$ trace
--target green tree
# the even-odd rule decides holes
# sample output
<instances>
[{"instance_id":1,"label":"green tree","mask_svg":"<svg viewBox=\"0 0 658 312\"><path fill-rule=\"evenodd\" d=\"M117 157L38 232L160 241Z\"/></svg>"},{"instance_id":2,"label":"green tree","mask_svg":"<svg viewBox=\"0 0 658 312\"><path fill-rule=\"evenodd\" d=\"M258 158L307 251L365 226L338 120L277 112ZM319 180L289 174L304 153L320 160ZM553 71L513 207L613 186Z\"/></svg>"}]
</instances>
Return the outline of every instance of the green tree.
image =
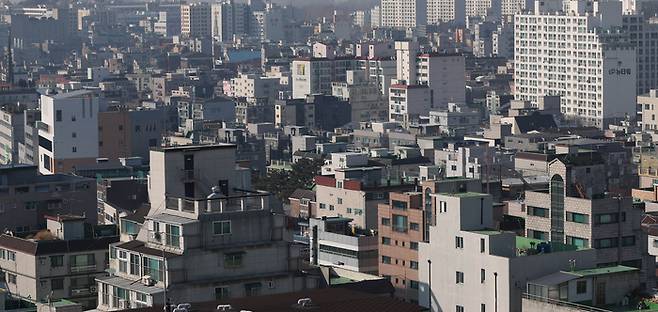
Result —
<instances>
[{"instance_id":1,"label":"green tree","mask_svg":"<svg viewBox=\"0 0 658 312\"><path fill-rule=\"evenodd\" d=\"M323 159L308 159L304 158L291 165L292 170L271 170L263 177L256 177L254 180L254 185L256 189L263 190L273 193L277 198L286 203L293 192L297 189L311 189L314 185L314 177L320 173L320 169L324 162Z\"/></svg>"}]
</instances>

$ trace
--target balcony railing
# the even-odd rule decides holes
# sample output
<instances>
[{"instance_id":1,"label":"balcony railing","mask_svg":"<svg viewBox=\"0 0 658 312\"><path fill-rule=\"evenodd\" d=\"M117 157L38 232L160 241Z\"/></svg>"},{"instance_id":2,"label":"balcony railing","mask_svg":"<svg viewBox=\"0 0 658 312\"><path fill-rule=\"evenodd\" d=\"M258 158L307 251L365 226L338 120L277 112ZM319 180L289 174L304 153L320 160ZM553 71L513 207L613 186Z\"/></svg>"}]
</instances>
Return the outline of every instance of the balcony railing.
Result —
<instances>
[{"instance_id":1,"label":"balcony railing","mask_svg":"<svg viewBox=\"0 0 658 312\"><path fill-rule=\"evenodd\" d=\"M177 197L166 197L166 201L165 205L166 209L197 214L212 213L232 212L254 210L264 210L269 209L269 193L260 193L256 194L232 196L227 196L219 198L209 199L193 199Z\"/></svg>"},{"instance_id":2,"label":"balcony railing","mask_svg":"<svg viewBox=\"0 0 658 312\"><path fill-rule=\"evenodd\" d=\"M72 273L76 273L91 272L96 271L96 266L95 264L93 265L75 266L71 266L70 268L70 272Z\"/></svg>"}]
</instances>

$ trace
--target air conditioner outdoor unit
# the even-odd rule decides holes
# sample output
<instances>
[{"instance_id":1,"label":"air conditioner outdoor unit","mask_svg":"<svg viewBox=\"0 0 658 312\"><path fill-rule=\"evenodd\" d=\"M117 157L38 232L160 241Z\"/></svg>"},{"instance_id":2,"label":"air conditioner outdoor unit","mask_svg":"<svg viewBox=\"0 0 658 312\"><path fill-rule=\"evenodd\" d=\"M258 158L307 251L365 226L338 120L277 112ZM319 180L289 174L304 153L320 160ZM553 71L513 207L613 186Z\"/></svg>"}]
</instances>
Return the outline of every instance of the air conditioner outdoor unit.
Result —
<instances>
[{"instance_id":1,"label":"air conditioner outdoor unit","mask_svg":"<svg viewBox=\"0 0 658 312\"><path fill-rule=\"evenodd\" d=\"M223 305L218 305L216 308L216 310L221 311L230 311L232 310L232 306L229 304L221 304Z\"/></svg>"},{"instance_id":2,"label":"air conditioner outdoor unit","mask_svg":"<svg viewBox=\"0 0 658 312\"><path fill-rule=\"evenodd\" d=\"M141 278L141 280L142 284L146 286L152 286L156 283L155 282L149 275L146 275Z\"/></svg>"}]
</instances>

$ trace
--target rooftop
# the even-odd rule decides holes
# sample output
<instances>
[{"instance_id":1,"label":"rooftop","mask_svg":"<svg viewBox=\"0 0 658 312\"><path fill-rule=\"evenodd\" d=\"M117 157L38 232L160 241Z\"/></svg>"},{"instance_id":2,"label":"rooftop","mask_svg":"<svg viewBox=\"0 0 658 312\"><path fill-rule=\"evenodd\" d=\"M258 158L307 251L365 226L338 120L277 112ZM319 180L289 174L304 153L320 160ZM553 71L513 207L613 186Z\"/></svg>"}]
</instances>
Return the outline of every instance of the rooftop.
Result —
<instances>
[{"instance_id":1,"label":"rooftop","mask_svg":"<svg viewBox=\"0 0 658 312\"><path fill-rule=\"evenodd\" d=\"M485 196L489 195L484 193L470 192L465 192L461 193L438 193L441 195L455 197L463 198L467 198L474 197L472 198Z\"/></svg>"},{"instance_id":2,"label":"rooftop","mask_svg":"<svg viewBox=\"0 0 658 312\"><path fill-rule=\"evenodd\" d=\"M608 274L622 273L627 272L640 271L637 268L620 265L615 266L590 269L583 270L571 271L570 273L577 275L581 277L601 275Z\"/></svg>"}]
</instances>

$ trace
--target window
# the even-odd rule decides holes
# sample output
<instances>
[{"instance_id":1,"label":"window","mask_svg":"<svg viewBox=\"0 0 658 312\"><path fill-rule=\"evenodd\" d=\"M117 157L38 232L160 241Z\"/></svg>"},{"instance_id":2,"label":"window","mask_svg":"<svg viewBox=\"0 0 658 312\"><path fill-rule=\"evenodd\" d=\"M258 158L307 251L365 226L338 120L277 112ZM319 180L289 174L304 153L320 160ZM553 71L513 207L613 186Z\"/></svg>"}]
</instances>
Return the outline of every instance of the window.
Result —
<instances>
[{"instance_id":1,"label":"window","mask_svg":"<svg viewBox=\"0 0 658 312\"><path fill-rule=\"evenodd\" d=\"M165 230L166 232L166 245L172 246L175 247L180 247L180 227L176 225L166 224Z\"/></svg>"},{"instance_id":2,"label":"window","mask_svg":"<svg viewBox=\"0 0 658 312\"><path fill-rule=\"evenodd\" d=\"M534 230L528 230L528 237L530 237L534 239L543 240L547 240L548 236L548 233L546 232Z\"/></svg>"},{"instance_id":3,"label":"window","mask_svg":"<svg viewBox=\"0 0 658 312\"><path fill-rule=\"evenodd\" d=\"M382 237L382 245L390 245L391 241L392 240L388 237Z\"/></svg>"},{"instance_id":4,"label":"window","mask_svg":"<svg viewBox=\"0 0 658 312\"><path fill-rule=\"evenodd\" d=\"M635 236L626 236L622 237L622 246L634 246L635 244Z\"/></svg>"},{"instance_id":5,"label":"window","mask_svg":"<svg viewBox=\"0 0 658 312\"><path fill-rule=\"evenodd\" d=\"M419 289L419 283L418 281L410 280L409 283L409 288L414 289Z\"/></svg>"},{"instance_id":6,"label":"window","mask_svg":"<svg viewBox=\"0 0 658 312\"><path fill-rule=\"evenodd\" d=\"M618 246L618 239L616 238L607 238L605 239L599 239L595 240L595 248L601 248L599 249L608 248L613 248Z\"/></svg>"},{"instance_id":7,"label":"window","mask_svg":"<svg viewBox=\"0 0 658 312\"><path fill-rule=\"evenodd\" d=\"M116 259L117 255L117 249L115 247L111 246L110 247L110 259Z\"/></svg>"},{"instance_id":8,"label":"window","mask_svg":"<svg viewBox=\"0 0 658 312\"><path fill-rule=\"evenodd\" d=\"M128 257L126 252L124 251L119 251L119 257L118 255L119 261L119 271L123 273L127 273L127 267L128 263L127 258Z\"/></svg>"},{"instance_id":9,"label":"window","mask_svg":"<svg viewBox=\"0 0 658 312\"><path fill-rule=\"evenodd\" d=\"M568 212L566 213L567 219L567 221L578 223L588 224L589 222L589 216L585 214L576 213L572 212Z\"/></svg>"},{"instance_id":10,"label":"window","mask_svg":"<svg viewBox=\"0 0 658 312\"><path fill-rule=\"evenodd\" d=\"M577 295L578 294L583 294L587 292L587 281L577 281L576 286Z\"/></svg>"},{"instance_id":11,"label":"window","mask_svg":"<svg viewBox=\"0 0 658 312\"><path fill-rule=\"evenodd\" d=\"M410 268L414 270L418 270L418 262L416 261L411 261L409 262L410 264Z\"/></svg>"},{"instance_id":12,"label":"window","mask_svg":"<svg viewBox=\"0 0 658 312\"><path fill-rule=\"evenodd\" d=\"M408 217L406 216L400 215L396 215L394 214L392 220L393 218L393 223L392 227L393 231L406 233L408 230Z\"/></svg>"},{"instance_id":13,"label":"window","mask_svg":"<svg viewBox=\"0 0 658 312\"><path fill-rule=\"evenodd\" d=\"M7 250L7 260L12 261L16 261L16 253L13 251Z\"/></svg>"},{"instance_id":14,"label":"window","mask_svg":"<svg viewBox=\"0 0 658 312\"><path fill-rule=\"evenodd\" d=\"M39 204L39 202L37 201L28 201L27 203L26 201L24 205L26 210L36 210L38 208Z\"/></svg>"},{"instance_id":15,"label":"window","mask_svg":"<svg viewBox=\"0 0 658 312\"><path fill-rule=\"evenodd\" d=\"M480 274L481 272L480 276L481 274L480 278L481 276L481 283L484 283L486 278L486 273L485 269L481 269Z\"/></svg>"},{"instance_id":16,"label":"window","mask_svg":"<svg viewBox=\"0 0 658 312\"><path fill-rule=\"evenodd\" d=\"M16 275L11 273L7 273L7 282L11 284L17 284L17 277Z\"/></svg>"},{"instance_id":17,"label":"window","mask_svg":"<svg viewBox=\"0 0 658 312\"><path fill-rule=\"evenodd\" d=\"M388 256L382 256L381 259L382 263L387 264L391 264L391 258Z\"/></svg>"},{"instance_id":18,"label":"window","mask_svg":"<svg viewBox=\"0 0 658 312\"><path fill-rule=\"evenodd\" d=\"M240 267L242 264L242 260L243 254L241 253L228 253L230 254L225 254L224 259L224 267L232 268L235 267Z\"/></svg>"},{"instance_id":19,"label":"window","mask_svg":"<svg viewBox=\"0 0 658 312\"><path fill-rule=\"evenodd\" d=\"M456 312L464 312L464 307L460 305L456 305Z\"/></svg>"},{"instance_id":20,"label":"window","mask_svg":"<svg viewBox=\"0 0 658 312\"><path fill-rule=\"evenodd\" d=\"M575 237L569 236L567 236L566 244L576 246L582 248L588 248L589 246L589 240L584 238Z\"/></svg>"},{"instance_id":21,"label":"window","mask_svg":"<svg viewBox=\"0 0 658 312\"><path fill-rule=\"evenodd\" d=\"M62 110L56 110L56 116L55 120L58 122L61 122L62 120Z\"/></svg>"},{"instance_id":22,"label":"window","mask_svg":"<svg viewBox=\"0 0 658 312\"><path fill-rule=\"evenodd\" d=\"M464 248L464 244L463 237L456 236L455 239L455 248L463 249Z\"/></svg>"},{"instance_id":23,"label":"window","mask_svg":"<svg viewBox=\"0 0 658 312\"><path fill-rule=\"evenodd\" d=\"M139 269L140 265L140 261L139 256L140 255L132 254L130 256L130 274L135 275L140 275Z\"/></svg>"},{"instance_id":24,"label":"window","mask_svg":"<svg viewBox=\"0 0 658 312\"><path fill-rule=\"evenodd\" d=\"M486 239L482 238L480 240L480 252L483 253L485 252L485 240Z\"/></svg>"},{"instance_id":25,"label":"window","mask_svg":"<svg viewBox=\"0 0 658 312\"><path fill-rule=\"evenodd\" d=\"M337 200L337 204L343 204L343 202L342 198L338 197Z\"/></svg>"},{"instance_id":26,"label":"window","mask_svg":"<svg viewBox=\"0 0 658 312\"><path fill-rule=\"evenodd\" d=\"M60 290L64 289L64 279L60 278L56 278L51 280L51 290Z\"/></svg>"},{"instance_id":27,"label":"window","mask_svg":"<svg viewBox=\"0 0 658 312\"><path fill-rule=\"evenodd\" d=\"M420 228L418 223L411 222L410 225L410 230L417 231L421 230L420 229Z\"/></svg>"},{"instance_id":28,"label":"window","mask_svg":"<svg viewBox=\"0 0 658 312\"><path fill-rule=\"evenodd\" d=\"M136 223L129 220L121 219L120 224L121 229L121 233L131 235L137 235L139 231L139 225Z\"/></svg>"},{"instance_id":29,"label":"window","mask_svg":"<svg viewBox=\"0 0 658 312\"><path fill-rule=\"evenodd\" d=\"M481 305L481 312L486 312L486 306L483 302Z\"/></svg>"},{"instance_id":30,"label":"window","mask_svg":"<svg viewBox=\"0 0 658 312\"><path fill-rule=\"evenodd\" d=\"M617 223L619 218L617 213L609 213L607 214L598 214L594 216L594 223L597 224L608 224Z\"/></svg>"},{"instance_id":31,"label":"window","mask_svg":"<svg viewBox=\"0 0 658 312\"><path fill-rule=\"evenodd\" d=\"M320 209L326 209L326 204L322 203L320 203L319 206Z\"/></svg>"},{"instance_id":32,"label":"window","mask_svg":"<svg viewBox=\"0 0 658 312\"><path fill-rule=\"evenodd\" d=\"M464 282L464 273L459 271L456 271L456 284L463 284Z\"/></svg>"},{"instance_id":33,"label":"window","mask_svg":"<svg viewBox=\"0 0 658 312\"><path fill-rule=\"evenodd\" d=\"M385 226L390 226L390 219L388 218L381 218L381 224Z\"/></svg>"},{"instance_id":34,"label":"window","mask_svg":"<svg viewBox=\"0 0 658 312\"><path fill-rule=\"evenodd\" d=\"M213 231L214 235L226 235L231 234L231 222L230 220L226 220L224 221L219 221L213 222Z\"/></svg>"},{"instance_id":35,"label":"window","mask_svg":"<svg viewBox=\"0 0 658 312\"><path fill-rule=\"evenodd\" d=\"M77 147L73 146L72 149L72 153L76 153L77 151Z\"/></svg>"},{"instance_id":36,"label":"window","mask_svg":"<svg viewBox=\"0 0 658 312\"><path fill-rule=\"evenodd\" d=\"M547 218L548 216L548 209L544 208L529 206L528 207L528 214L534 216Z\"/></svg>"},{"instance_id":37,"label":"window","mask_svg":"<svg viewBox=\"0 0 658 312\"><path fill-rule=\"evenodd\" d=\"M404 210L408 209L407 208L407 202L395 200L392 200L392 205L391 205L393 209Z\"/></svg>"},{"instance_id":38,"label":"window","mask_svg":"<svg viewBox=\"0 0 658 312\"><path fill-rule=\"evenodd\" d=\"M72 138L76 138L77 137L77 133L76 132L72 132Z\"/></svg>"},{"instance_id":39,"label":"window","mask_svg":"<svg viewBox=\"0 0 658 312\"><path fill-rule=\"evenodd\" d=\"M419 243L417 242L410 242L410 249L414 250L418 250L419 246Z\"/></svg>"},{"instance_id":40,"label":"window","mask_svg":"<svg viewBox=\"0 0 658 312\"><path fill-rule=\"evenodd\" d=\"M215 300L224 300L230 298L230 291L228 287L223 286L221 287L216 287L215 290Z\"/></svg>"},{"instance_id":41,"label":"window","mask_svg":"<svg viewBox=\"0 0 658 312\"><path fill-rule=\"evenodd\" d=\"M146 294L138 292L135 292L135 300L139 302L145 303L147 302L147 298L148 296Z\"/></svg>"},{"instance_id":42,"label":"window","mask_svg":"<svg viewBox=\"0 0 658 312\"><path fill-rule=\"evenodd\" d=\"M439 211L440 213L444 213L447 212L447 202L443 201L440 201L439 204Z\"/></svg>"},{"instance_id":43,"label":"window","mask_svg":"<svg viewBox=\"0 0 658 312\"><path fill-rule=\"evenodd\" d=\"M57 255L59 256L50 256L50 263L51 267L62 267L63 265L63 261L64 257L61 255Z\"/></svg>"},{"instance_id":44,"label":"window","mask_svg":"<svg viewBox=\"0 0 658 312\"><path fill-rule=\"evenodd\" d=\"M164 281L164 270L163 261L153 258L143 257L142 262L142 270L143 270L142 274L150 276L152 280L159 281Z\"/></svg>"},{"instance_id":45,"label":"window","mask_svg":"<svg viewBox=\"0 0 658 312\"><path fill-rule=\"evenodd\" d=\"M70 266L73 268L79 268L84 267L95 266L95 255L93 254L86 254L82 255L76 255L70 256Z\"/></svg>"}]
</instances>

